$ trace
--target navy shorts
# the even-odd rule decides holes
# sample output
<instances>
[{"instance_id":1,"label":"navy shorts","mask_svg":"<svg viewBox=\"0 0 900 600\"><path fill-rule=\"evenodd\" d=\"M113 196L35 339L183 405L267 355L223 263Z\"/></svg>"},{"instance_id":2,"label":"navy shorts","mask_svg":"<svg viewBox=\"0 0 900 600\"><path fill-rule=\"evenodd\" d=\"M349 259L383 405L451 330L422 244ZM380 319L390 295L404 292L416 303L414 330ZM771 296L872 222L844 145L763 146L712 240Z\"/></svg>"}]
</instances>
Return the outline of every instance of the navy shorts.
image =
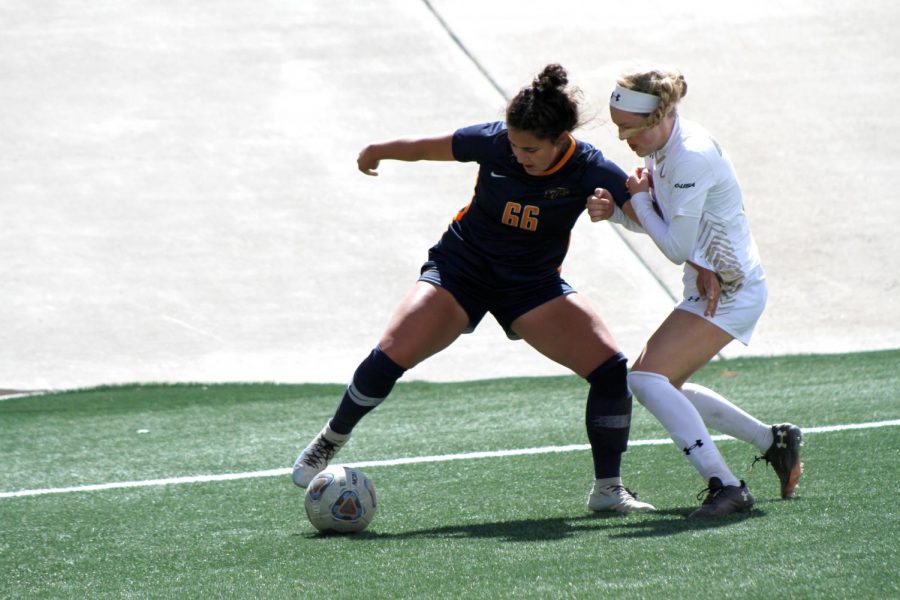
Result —
<instances>
[{"instance_id":1,"label":"navy shorts","mask_svg":"<svg viewBox=\"0 0 900 600\"><path fill-rule=\"evenodd\" d=\"M533 309L555 298L575 292L575 290L558 275L531 282L501 287L483 284L453 268L450 264L430 260L422 265L419 281L429 282L446 290L457 300L469 317L469 326L465 333L471 333L488 311L492 314L505 331L508 338L512 340L522 339L511 328L512 323L519 317Z\"/></svg>"}]
</instances>

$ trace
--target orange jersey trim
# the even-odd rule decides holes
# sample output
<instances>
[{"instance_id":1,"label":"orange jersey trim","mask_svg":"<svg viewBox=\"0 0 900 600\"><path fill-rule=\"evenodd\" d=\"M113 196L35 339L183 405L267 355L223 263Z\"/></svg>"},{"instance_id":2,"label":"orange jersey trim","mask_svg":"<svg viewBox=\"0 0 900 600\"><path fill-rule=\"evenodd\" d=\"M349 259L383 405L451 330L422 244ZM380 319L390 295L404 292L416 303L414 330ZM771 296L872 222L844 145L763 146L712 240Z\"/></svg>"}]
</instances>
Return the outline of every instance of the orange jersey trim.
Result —
<instances>
[{"instance_id":1,"label":"orange jersey trim","mask_svg":"<svg viewBox=\"0 0 900 600\"><path fill-rule=\"evenodd\" d=\"M573 155L576 149L577 144L575 138L569 133L570 145L563 157L560 160L554 167L539 174L536 176L548 176L553 174L560 170L569 160Z\"/></svg>"},{"instance_id":2,"label":"orange jersey trim","mask_svg":"<svg viewBox=\"0 0 900 600\"><path fill-rule=\"evenodd\" d=\"M462 218L470 208L472 203L470 200L470 203L466 205L463 209L460 210L452 220L453 221L458 221L462 219Z\"/></svg>"},{"instance_id":3,"label":"orange jersey trim","mask_svg":"<svg viewBox=\"0 0 900 600\"><path fill-rule=\"evenodd\" d=\"M474 193L473 196L469 203L455 215L451 222L460 221L462 218L470 208L475 198ZM474 187L477 188L478 180L478 175L476 172Z\"/></svg>"}]
</instances>

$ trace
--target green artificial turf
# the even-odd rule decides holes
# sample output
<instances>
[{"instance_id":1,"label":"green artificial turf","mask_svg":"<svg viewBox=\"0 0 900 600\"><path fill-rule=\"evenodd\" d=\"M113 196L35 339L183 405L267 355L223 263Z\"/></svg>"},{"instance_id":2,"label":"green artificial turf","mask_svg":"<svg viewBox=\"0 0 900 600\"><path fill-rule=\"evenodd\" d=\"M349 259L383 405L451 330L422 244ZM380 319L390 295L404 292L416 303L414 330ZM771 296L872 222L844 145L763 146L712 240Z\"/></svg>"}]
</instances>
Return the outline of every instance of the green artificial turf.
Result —
<instances>
[{"instance_id":1,"label":"green artificial turf","mask_svg":"<svg viewBox=\"0 0 900 600\"><path fill-rule=\"evenodd\" d=\"M758 502L751 513L703 523L686 520L704 484L672 444L634 445L626 454L623 473L626 484L659 508L655 513L607 516L590 514L583 504L592 479L588 450L380 465L397 458L586 444L582 425L586 384L575 377L511 379L449 384L399 383L391 397L363 421L336 462L371 462L365 470L379 490L379 511L369 530L352 536L321 536L305 519L302 494L286 473L298 451L329 417L343 391L340 385L190 385L109 387L0 401L0 465L0 591L0 598L289 598L318 596L336 598L662 598L884 598L900 596L897 543L900 442L897 426L815 432L815 428L900 419L900 350L847 355L734 359L711 364L695 377L766 422L792 421L808 430L803 451L805 471L796 500L780 501L776 476L761 463L747 471L756 450L733 439L718 444L735 473L746 479ZM246 478L10 497L9 492L245 472ZM664 429L637 404L631 436L634 442L665 439Z\"/></svg>"}]
</instances>

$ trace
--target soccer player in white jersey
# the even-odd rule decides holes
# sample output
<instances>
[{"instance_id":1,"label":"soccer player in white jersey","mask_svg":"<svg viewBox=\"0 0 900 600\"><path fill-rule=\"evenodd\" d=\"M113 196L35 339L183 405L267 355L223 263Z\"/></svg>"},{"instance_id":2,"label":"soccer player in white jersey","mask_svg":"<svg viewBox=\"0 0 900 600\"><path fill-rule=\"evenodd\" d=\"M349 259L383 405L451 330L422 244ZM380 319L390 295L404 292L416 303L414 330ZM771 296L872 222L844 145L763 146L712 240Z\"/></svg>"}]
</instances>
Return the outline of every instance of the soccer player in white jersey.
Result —
<instances>
[{"instance_id":1,"label":"soccer player in white jersey","mask_svg":"<svg viewBox=\"0 0 900 600\"><path fill-rule=\"evenodd\" d=\"M741 190L731 160L705 129L680 117L676 109L688 88L681 73L659 70L632 72L621 77L610 97L610 114L620 137L645 162L627 179L631 200L618 207L599 189L588 200L588 211L594 221L608 218L630 229L647 233L670 261L684 265L683 298L648 341L628 376L629 385L640 402L664 425L673 440L704 478L708 492L700 508L689 515L693 518L711 517L750 510L755 502L745 483L734 476L713 442L707 426L754 445L779 476L782 498L793 497L802 469L800 460L801 430L790 423L767 426L710 389L688 382L689 378L735 338L746 345L767 301L766 279L743 206Z\"/></svg>"}]
</instances>

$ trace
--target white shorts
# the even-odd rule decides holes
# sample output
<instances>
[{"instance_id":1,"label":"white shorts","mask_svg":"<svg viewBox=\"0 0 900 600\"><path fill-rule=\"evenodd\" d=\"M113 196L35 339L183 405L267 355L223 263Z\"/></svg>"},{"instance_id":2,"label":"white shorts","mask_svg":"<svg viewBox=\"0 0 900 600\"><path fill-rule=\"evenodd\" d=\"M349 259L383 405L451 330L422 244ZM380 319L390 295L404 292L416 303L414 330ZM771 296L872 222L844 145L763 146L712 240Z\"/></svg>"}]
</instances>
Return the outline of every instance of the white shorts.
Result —
<instances>
[{"instance_id":1,"label":"white shorts","mask_svg":"<svg viewBox=\"0 0 900 600\"><path fill-rule=\"evenodd\" d=\"M689 265L685 265L683 280L684 287L683 299L675 308L693 313L709 321L745 345L748 345L754 329L765 307L768 293L764 271L761 267L756 269L746 279L742 287L736 292L729 295L723 294L720 299L715 316L711 318L704 315L708 302L701 297L696 285L697 271Z\"/></svg>"}]
</instances>

